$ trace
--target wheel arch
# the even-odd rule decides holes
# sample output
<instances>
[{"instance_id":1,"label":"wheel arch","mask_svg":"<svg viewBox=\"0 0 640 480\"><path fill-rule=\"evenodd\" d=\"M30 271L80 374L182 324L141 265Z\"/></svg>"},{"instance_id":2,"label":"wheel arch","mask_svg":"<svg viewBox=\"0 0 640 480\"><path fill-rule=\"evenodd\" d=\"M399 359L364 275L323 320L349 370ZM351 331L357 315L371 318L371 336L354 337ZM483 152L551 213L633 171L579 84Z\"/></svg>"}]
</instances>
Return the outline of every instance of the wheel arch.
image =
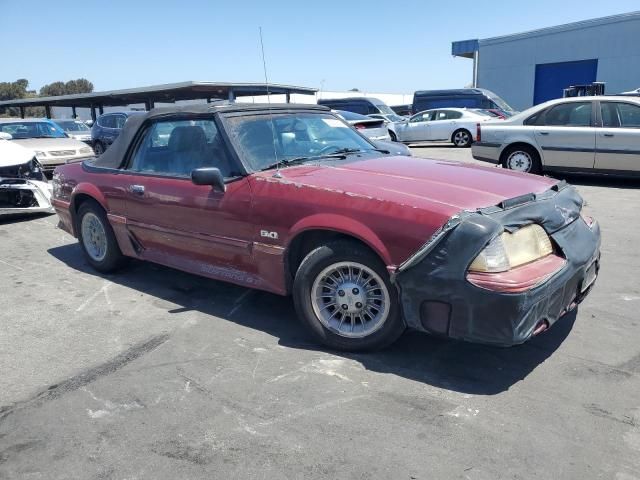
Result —
<instances>
[{"instance_id":1,"label":"wheel arch","mask_svg":"<svg viewBox=\"0 0 640 480\"><path fill-rule=\"evenodd\" d=\"M106 200L98 188L91 184L80 183L76 186L72 194L69 210L72 220L72 224L74 236L78 236L76 225L77 225L77 214L79 209L82 204L88 201L96 202L99 205L107 212L106 204Z\"/></svg>"},{"instance_id":2,"label":"wheel arch","mask_svg":"<svg viewBox=\"0 0 640 480\"><path fill-rule=\"evenodd\" d=\"M389 252L378 236L367 226L350 218L334 215L315 215L300 221L291 229L288 242L285 248L284 257L287 290L290 291L291 284L300 263L308 253L318 246L332 240L343 239L349 239L362 245L379 258L386 267L392 264Z\"/></svg>"},{"instance_id":3,"label":"wheel arch","mask_svg":"<svg viewBox=\"0 0 640 480\"><path fill-rule=\"evenodd\" d=\"M500 153L499 158L499 162L501 166L505 167L506 155L512 148L517 147L526 147L531 149L537 153L541 165L544 166L544 158L541 151L535 144L530 141L524 140L516 140L509 143L503 147Z\"/></svg>"},{"instance_id":4,"label":"wheel arch","mask_svg":"<svg viewBox=\"0 0 640 480\"><path fill-rule=\"evenodd\" d=\"M468 132L471 137L472 141L473 141L474 136L471 129L464 125L456 125L450 136L450 140L453 144L455 134L460 131L464 131Z\"/></svg>"}]
</instances>

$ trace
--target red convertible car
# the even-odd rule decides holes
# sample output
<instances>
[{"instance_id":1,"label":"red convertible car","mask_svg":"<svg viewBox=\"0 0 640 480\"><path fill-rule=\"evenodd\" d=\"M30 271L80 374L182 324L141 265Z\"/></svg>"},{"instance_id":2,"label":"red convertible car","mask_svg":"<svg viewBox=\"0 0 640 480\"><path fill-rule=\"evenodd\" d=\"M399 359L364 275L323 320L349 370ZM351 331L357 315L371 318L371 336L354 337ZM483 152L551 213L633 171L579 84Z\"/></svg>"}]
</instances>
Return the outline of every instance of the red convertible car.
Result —
<instances>
[{"instance_id":1,"label":"red convertible car","mask_svg":"<svg viewBox=\"0 0 640 480\"><path fill-rule=\"evenodd\" d=\"M600 231L597 223L582 212L583 201L574 188L556 180L492 168L398 155L361 135L325 107L302 105L247 105L226 103L158 109L129 119L117 141L98 159L57 168L53 179L54 203L62 228L78 238L90 265L105 273L121 267L127 257L151 261L196 274L293 297L298 315L321 342L335 349L362 350L386 347L408 327L451 338L504 346L521 343L544 330L577 305L591 289L599 269Z\"/></svg>"}]
</instances>

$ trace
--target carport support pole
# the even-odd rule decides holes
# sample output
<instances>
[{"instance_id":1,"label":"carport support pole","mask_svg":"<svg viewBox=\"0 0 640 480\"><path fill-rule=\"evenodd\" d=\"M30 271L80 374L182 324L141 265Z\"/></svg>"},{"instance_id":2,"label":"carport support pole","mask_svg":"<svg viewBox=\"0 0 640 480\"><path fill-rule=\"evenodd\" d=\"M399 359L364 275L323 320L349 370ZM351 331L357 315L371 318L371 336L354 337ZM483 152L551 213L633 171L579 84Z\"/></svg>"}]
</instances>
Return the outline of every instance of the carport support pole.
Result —
<instances>
[{"instance_id":1,"label":"carport support pole","mask_svg":"<svg viewBox=\"0 0 640 480\"><path fill-rule=\"evenodd\" d=\"M75 119L77 118L76 106L72 106L72 118Z\"/></svg>"},{"instance_id":2,"label":"carport support pole","mask_svg":"<svg viewBox=\"0 0 640 480\"><path fill-rule=\"evenodd\" d=\"M230 103L234 103L235 101L235 93L233 89L229 89L228 96L228 100Z\"/></svg>"},{"instance_id":3,"label":"carport support pole","mask_svg":"<svg viewBox=\"0 0 640 480\"><path fill-rule=\"evenodd\" d=\"M25 108L23 107L19 107L20 113L21 118L25 119Z\"/></svg>"},{"instance_id":4,"label":"carport support pole","mask_svg":"<svg viewBox=\"0 0 640 480\"><path fill-rule=\"evenodd\" d=\"M286 102L287 104L291 103L291 94L290 92L286 92Z\"/></svg>"},{"instance_id":5,"label":"carport support pole","mask_svg":"<svg viewBox=\"0 0 640 480\"><path fill-rule=\"evenodd\" d=\"M104 113L103 106L101 105L98 106L99 110L99 114L102 115Z\"/></svg>"},{"instance_id":6,"label":"carport support pole","mask_svg":"<svg viewBox=\"0 0 640 480\"><path fill-rule=\"evenodd\" d=\"M49 119L51 118L51 107L48 105L46 105L45 108L46 117Z\"/></svg>"},{"instance_id":7,"label":"carport support pole","mask_svg":"<svg viewBox=\"0 0 640 480\"><path fill-rule=\"evenodd\" d=\"M91 117L93 122L97 121L96 120L96 113L95 108L93 105L91 108Z\"/></svg>"},{"instance_id":8,"label":"carport support pole","mask_svg":"<svg viewBox=\"0 0 640 480\"><path fill-rule=\"evenodd\" d=\"M476 50L473 55L473 79L472 84L473 88L477 88L478 86L478 71L479 55L479 51Z\"/></svg>"}]
</instances>

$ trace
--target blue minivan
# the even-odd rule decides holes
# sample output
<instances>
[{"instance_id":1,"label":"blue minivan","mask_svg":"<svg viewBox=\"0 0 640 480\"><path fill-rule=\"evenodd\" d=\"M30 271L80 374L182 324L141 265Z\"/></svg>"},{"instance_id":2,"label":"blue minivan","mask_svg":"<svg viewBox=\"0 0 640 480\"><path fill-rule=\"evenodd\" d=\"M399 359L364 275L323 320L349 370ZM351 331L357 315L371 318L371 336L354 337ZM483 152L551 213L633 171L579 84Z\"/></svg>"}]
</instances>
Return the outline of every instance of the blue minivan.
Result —
<instances>
[{"instance_id":1,"label":"blue minivan","mask_svg":"<svg viewBox=\"0 0 640 480\"><path fill-rule=\"evenodd\" d=\"M430 90L416 91L414 95L412 109L414 114L422 111L441 108L468 108L500 111L505 116L512 116L515 112L504 100L494 93L488 90L479 88L468 88L464 89L436 90Z\"/></svg>"}]
</instances>

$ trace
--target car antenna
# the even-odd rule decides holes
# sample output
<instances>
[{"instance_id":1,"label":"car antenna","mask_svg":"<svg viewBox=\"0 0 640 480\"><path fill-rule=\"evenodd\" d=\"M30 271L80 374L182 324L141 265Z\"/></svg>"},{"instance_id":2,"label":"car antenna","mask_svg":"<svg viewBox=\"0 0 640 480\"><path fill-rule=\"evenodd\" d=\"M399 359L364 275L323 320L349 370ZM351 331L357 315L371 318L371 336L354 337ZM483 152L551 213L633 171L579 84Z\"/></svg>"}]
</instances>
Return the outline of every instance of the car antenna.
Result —
<instances>
[{"instance_id":1,"label":"car antenna","mask_svg":"<svg viewBox=\"0 0 640 480\"><path fill-rule=\"evenodd\" d=\"M264 49L262 30L260 25L259 31L262 59L265 82L267 92L268 108L269 116L271 125L272 135L272 142L274 154L274 157L276 161L276 171L273 176L277 178L282 178L282 175L280 171L280 163L277 156L275 129L271 107L270 94L269 83L267 73L266 62L265 58Z\"/></svg>"}]
</instances>

